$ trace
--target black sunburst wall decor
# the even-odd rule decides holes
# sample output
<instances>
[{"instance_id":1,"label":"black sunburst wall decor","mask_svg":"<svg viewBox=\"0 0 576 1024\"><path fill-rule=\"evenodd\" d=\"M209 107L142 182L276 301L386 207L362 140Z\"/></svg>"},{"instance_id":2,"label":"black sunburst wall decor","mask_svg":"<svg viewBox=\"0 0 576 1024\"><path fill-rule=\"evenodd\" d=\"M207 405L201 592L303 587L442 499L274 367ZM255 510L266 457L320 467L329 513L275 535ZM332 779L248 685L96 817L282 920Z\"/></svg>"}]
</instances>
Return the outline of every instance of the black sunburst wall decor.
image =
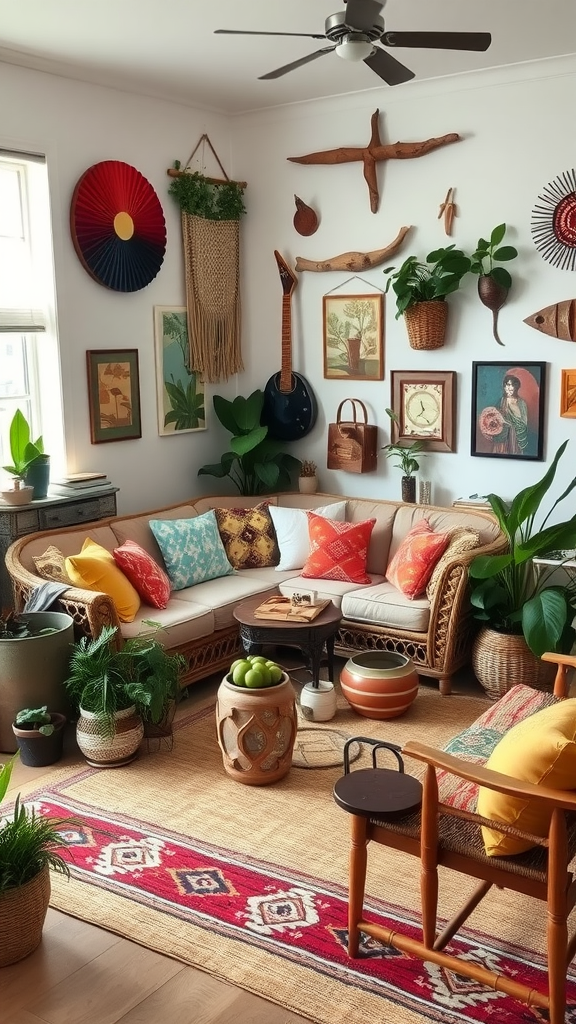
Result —
<instances>
[{"instance_id":1,"label":"black sunburst wall decor","mask_svg":"<svg viewBox=\"0 0 576 1024\"><path fill-rule=\"evenodd\" d=\"M542 257L560 269L569 270L576 270L576 171L572 169L561 174L545 187L532 213L531 229L534 242Z\"/></svg>"},{"instance_id":2,"label":"black sunburst wall decor","mask_svg":"<svg viewBox=\"0 0 576 1024\"><path fill-rule=\"evenodd\" d=\"M132 292L144 288L157 276L163 261L166 247L166 227L162 207L153 186L135 167L120 161L104 161L90 167L80 178L75 188L71 205L71 234L76 253L87 272L99 283L111 289L122 292Z\"/></svg>"}]
</instances>

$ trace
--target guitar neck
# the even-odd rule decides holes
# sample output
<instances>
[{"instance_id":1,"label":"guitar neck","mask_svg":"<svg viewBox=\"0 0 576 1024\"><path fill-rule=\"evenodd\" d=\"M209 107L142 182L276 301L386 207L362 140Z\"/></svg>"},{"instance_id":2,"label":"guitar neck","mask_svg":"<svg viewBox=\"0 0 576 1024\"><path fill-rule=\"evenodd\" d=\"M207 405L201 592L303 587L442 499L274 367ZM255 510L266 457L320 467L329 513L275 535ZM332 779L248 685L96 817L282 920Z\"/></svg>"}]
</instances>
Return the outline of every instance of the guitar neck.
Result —
<instances>
[{"instance_id":1,"label":"guitar neck","mask_svg":"<svg viewBox=\"0 0 576 1024\"><path fill-rule=\"evenodd\" d=\"M282 300L282 340L281 363L280 383L279 387L281 392L288 392L292 391L292 373L291 350L291 294L284 294Z\"/></svg>"}]
</instances>

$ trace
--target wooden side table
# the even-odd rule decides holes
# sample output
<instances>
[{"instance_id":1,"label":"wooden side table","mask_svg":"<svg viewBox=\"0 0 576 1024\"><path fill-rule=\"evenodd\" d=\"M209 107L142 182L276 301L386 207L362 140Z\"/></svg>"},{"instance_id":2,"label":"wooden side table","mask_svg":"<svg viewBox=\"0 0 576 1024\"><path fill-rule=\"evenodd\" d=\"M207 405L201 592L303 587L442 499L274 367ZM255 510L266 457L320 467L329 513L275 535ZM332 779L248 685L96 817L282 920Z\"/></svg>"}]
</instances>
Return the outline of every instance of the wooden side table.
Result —
<instances>
[{"instance_id":1,"label":"wooden side table","mask_svg":"<svg viewBox=\"0 0 576 1024\"><path fill-rule=\"evenodd\" d=\"M241 602L235 609L233 615L240 625L240 638L247 654L259 654L264 644L275 644L298 647L310 661L313 685L318 686L321 660L325 649L327 653L329 681L334 682L334 641L341 619L341 611L331 602L314 620L307 622L268 620L256 618L254 612L263 601L262 595Z\"/></svg>"}]
</instances>

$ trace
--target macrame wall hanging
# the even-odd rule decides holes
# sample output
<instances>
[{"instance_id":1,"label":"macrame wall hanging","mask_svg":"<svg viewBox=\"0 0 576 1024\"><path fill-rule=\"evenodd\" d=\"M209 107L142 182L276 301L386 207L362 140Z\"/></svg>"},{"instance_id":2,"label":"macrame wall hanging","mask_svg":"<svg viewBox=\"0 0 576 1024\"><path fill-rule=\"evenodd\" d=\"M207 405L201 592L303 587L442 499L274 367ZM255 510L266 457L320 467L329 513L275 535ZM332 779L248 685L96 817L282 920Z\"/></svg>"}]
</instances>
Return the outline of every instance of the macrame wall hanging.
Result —
<instances>
[{"instance_id":1,"label":"macrame wall hanging","mask_svg":"<svg viewBox=\"0 0 576 1024\"><path fill-rule=\"evenodd\" d=\"M178 161L167 172L173 179L168 191L181 208L189 336L189 369L200 373L203 380L211 383L221 381L242 370L239 265L239 222L244 211L243 192L248 183L233 181L229 179L207 135L203 134L182 170ZM205 144L209 147L224 178L208 177L190 167L193 158L202 145L202 157Z\"/></svg>"}]
</instances>

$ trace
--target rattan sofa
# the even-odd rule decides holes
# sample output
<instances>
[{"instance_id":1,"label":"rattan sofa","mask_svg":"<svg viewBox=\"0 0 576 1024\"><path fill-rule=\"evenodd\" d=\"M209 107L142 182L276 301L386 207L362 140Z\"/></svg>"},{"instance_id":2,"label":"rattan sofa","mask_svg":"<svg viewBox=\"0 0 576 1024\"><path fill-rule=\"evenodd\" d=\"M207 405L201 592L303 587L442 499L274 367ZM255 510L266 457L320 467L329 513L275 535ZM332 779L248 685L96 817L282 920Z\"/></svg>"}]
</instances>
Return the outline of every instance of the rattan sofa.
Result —
<instances>
[{"instance_id":1,"label":"rattan sofa","mask_svg":"<svg viewBox=\"0 0 576 1024\"><path fill-rule=\"evenodd\" d=\"M173 593L167 609L159 610L143 605L134 623L120 623L113 602L106 594L71 588L60 597L60 606L74 618L78 631L96 636L105 624L116 625L124 639L147 630L144 620L154 619L163 626L162 640L166 647L182 652L186 660L182 686L227 667L239 650L238 625L232 613L238 602L261 592L264 598L285 588L314 588L322 598L328 597L341 607L343 615L335 647L340 654L369 650L400 652L412 658L420 674L438 679L441 693L450 693L452 675L469 660L474 628L467 592L468 566L475 554L505 551L506 542L493 516L481 511L347 497L346 520L352 522L376 518L366 565L372 582L369 587L332 581L303 579L296 571L280 572L273 568L241 570L232 575ZM119 516L80 526L30 534L11 544L5 560L13 585L16 609L21 610L32 591L44 582L36 573L33 559L53 543L67 556L79 551L86 536L111 550L131 538L152 552L157 551L148 522L150 518L184 518L198 515L214 507L251 507L264 498L210 496L136 515ZM434 530L447 531L462 526L478 531L480 546L448 561L431 601L424 597L409 601L385 580L386 566L410 528L425 515ZM268 496L272 504L310 509L344 499L342 495L321 494L307 495L291 492Z\"/></svg>"}]
</instances>

